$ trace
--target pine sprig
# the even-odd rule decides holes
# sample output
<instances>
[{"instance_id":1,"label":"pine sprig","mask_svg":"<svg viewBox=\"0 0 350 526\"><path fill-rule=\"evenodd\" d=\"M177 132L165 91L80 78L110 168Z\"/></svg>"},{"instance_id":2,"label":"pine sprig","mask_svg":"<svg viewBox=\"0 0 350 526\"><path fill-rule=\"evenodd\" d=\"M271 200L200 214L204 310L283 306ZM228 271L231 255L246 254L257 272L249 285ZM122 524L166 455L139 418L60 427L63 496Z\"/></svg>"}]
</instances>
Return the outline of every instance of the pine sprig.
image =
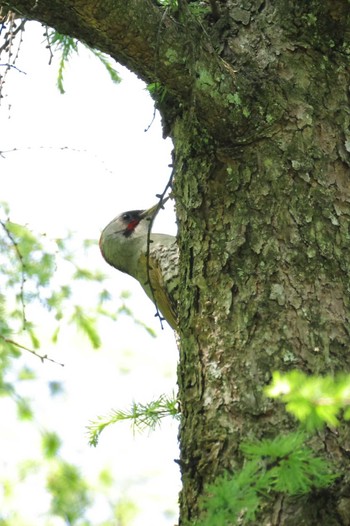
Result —
<instances>
[{"instance_id":1,"label":"pine sprig","mask_svg":"<svg viewBox=\"0 0 350 526\"><path fill-rule=\"evenodd\" d=\"M87 336L91 344L94 349L98 349L101 344L101 340L98 329L97 324L97 319L94 313L89 313L83 308L79 305L76 305L72 316L71 321L75 323L78 328Z\"/></svg>"},{"instance_id":2,"label":"pine sprig","mask_svg":"<svg viewBox=\"0 0 350 526\"><path fill-rule=\"evenodd\" d=\"M94 54L106 69L111 79L115 83L119 83L121 79L118 73L112 64L108 56L104 53L76 40L69 36L60 33L54 30L47 33L48 46L51 53L51 57L53 57L55 53L60 54L57 81L58 90L63 94L65 93L63 79L64 81L64 70L72 55L78 53L79 44L83 45Z\"/></svg>"},{"instance_id":3,"label":"pine sprig","mask_svg":"<svg viewBox=\"0 0 350 526\"><path fill-rule=\"evenodd\" d=\"M330 472L329 467L323 459L316 457L311 449L305 446L307 439L307 435L301 432L278 436L273 439L267 439L252 443L244 443L241 448L247 460L259 463L262 471L264 484L268 481L269 487L273 490L291 495L295 495L307 493L313 488L321 488L328 485L333 481L334 477Z\"/></svg>"},{"instance_id":4,"label":"pine sprig","mask_svg":"<svg viewBox=\"0 0 350 526\"><path fill-rule=\"evenodd\" d=\"M161 423L162 419L168 416L175 418L179 418L178 401L174 396L169 397L163 394L157 399L145 404L133 402L128 410L113 410L110 414L105 417L100 417L88 426L89 441L90 445L96 446L98 442L99 437L104 429L108 426L115 423L123 421L130 421L134 430L142 431L145 429L153 430Z\"/></svg>"},{"instance_id":5,"label":"pine sprig","mask_svg":"<svg viewBox=\"0 0 350 526\"><path fill-rule=\"evenodd\" d=\"M112 65L108 56L100 51L92 48L88 46L86 46L96 57L102 64L105 68L109 75L112 82L116 83L116 84L121 82L121 77Z\"/></svg>"},{"instance_id":6,"label":"pine sprig","mask_svg":"<svg viewBox=\"0 0 350 526\"><path fill-rule=\"evenodd\" d=\"M206 496L202 501L201 508L204 513L204 517L197 526L216 526L220 524L247 524L254 520L264 497L272 492L280 493L293 496L304 494L329 486L337 476L331 470L326 461L314 455L313 451L305 446L306 436L302 433L294 433L284 436L280 436L274 439L251 443L244 443L241 448L245 455L246 461L242 469L234 475L225 474L207 487Z\"/></svg>"},{"instance_id":7,"label":"pine sprig","mask_svg":"<svg viewBox=\"0 0 350 526\"><path fill-rule=\"evenodd\" d=\"M65 67L68 61L72 54L78 52L78 41L69 36L60 33L56 31L53 31L48 35L49 45L54 47L56 51L60 53L57 81L57 86L61 94L65 93L63 82L63 75Z\"/></svg>"},{"instance_id":8,"label":"pine sprig","mask_svg":"<svg viewBox=\"0 0 350 526\"><path fill-rule=\"evenodd\" d=\"M234 476L227 473L217 479L214 483L207 486L206 491L206 495L199 505L205 514L203 519L199 522L198 526L215 526L223 524L234 525L239 518L242 519L241 524L254 520L260 503L260 498L255 484L258 479L259 467L256 462L252 461L246 464L243 469Z\"/></svg>"}]
</instances>

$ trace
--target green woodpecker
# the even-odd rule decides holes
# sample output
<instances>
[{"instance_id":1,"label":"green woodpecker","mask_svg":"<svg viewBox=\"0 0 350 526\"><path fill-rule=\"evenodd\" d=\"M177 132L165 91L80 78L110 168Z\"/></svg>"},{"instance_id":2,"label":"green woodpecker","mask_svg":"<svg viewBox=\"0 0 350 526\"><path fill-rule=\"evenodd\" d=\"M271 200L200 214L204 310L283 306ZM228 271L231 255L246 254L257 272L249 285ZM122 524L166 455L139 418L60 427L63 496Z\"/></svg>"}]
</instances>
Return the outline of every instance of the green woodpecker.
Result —
<instances>
[{"instance_id":1,"label":"green woodpecker","mask_svg":"<svg viewBox=\"0 0 350 526\"><path fill-rule=\"evenodd\" d=\"M170 235L149 233L150 223L160 208L159 202L158 204L147 210L134 210L122 213L109 223L102 232L99 243L101 252L106 262L118 270L128 274L138 280L146 293L172 328L176 331L177 323L177 297L178 275L178 248L175 237Z\"/></svg>"}]
</instances>

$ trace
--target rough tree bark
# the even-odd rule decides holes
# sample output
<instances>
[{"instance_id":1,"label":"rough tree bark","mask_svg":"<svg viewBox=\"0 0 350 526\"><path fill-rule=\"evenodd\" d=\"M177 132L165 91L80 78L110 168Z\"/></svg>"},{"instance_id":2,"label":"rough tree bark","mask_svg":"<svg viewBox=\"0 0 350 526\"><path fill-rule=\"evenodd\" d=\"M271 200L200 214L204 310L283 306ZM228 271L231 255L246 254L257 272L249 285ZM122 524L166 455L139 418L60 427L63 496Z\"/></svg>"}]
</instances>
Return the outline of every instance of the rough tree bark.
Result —
<instances>
[{"instance_id":1,"label":"rough tree bark","mask_svg":"<svg viewBox=\"0 0 350 526\"><path fill-rule=\"evenodd\" d=\"M159 83L158 105L163 118L164 132L174 140L175 184L181 254L180 355L178 378L183 418L180 431L182 485L180 525L198 517L198 501L205 484L225 469L234 470L242 462L238 446L245 437L268 437L294 426L281 407L265 399L262 392L273 371L297 368L312 373L350 371L349 332L350 234L349 35L350 28L349 3L345 0L274 0L210 1L207 10L194 11L199 2L178 1L177 9L165 8L150 0L0 0L26 17L38 20L106 52L146 81ZM350 525L349 428L344 426L335 433L329 430L320 435L317 445L343 475L338 484L322 494L296 499L271 497L258 518L263 525Z\"/></svg>"}]
</instances>

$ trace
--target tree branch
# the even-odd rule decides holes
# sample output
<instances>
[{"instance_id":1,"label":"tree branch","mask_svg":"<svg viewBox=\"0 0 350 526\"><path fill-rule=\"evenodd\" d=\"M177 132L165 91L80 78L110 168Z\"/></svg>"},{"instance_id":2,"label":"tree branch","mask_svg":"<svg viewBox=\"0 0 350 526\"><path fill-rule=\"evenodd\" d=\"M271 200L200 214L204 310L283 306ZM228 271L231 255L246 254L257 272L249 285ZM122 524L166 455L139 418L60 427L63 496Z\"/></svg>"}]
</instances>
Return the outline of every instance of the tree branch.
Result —
<instances>
[{"instance_id":1,"label":"tree branch","mask_svg":"<svg viewBox=\"0 0 350 526\"><path fill-rule=\"evenodd\" d=\"M31 349L13 340L8 338L1 335L0 334L0 338L6 343L28 352L39 358L42 363L46 360L51 362L64 368L64 364L57 361L51 358L46 354L42 355Z\"/></svg>"},{"instance_id":2,"label":"tree branch","mask_svg":"<svg viewBox=\"0 0 350 526\"><path fill-rule=\"evenodd\" d=\"M235 72L216 52L203 25L189 11L180 21L173 17L170 11L147 0L116 0L112 2L91 0L0 0L0 3L13 9L23 17L35 20L53 27L63 34L67 34L107 53L131 70L148 83L157 82L163 87L172 110L172 121L181 114L184 107L191 107L202 125L209 130L210 135L223 135L223 127L221 123L225 119L225 135L230 136L229 125L232 121L232 130L238 130L242 116L242 110L234 106L228 110L222 102L222 92L234 92ZM166 115L169 121L169 110Z\"/></svg>"}]
</instances>

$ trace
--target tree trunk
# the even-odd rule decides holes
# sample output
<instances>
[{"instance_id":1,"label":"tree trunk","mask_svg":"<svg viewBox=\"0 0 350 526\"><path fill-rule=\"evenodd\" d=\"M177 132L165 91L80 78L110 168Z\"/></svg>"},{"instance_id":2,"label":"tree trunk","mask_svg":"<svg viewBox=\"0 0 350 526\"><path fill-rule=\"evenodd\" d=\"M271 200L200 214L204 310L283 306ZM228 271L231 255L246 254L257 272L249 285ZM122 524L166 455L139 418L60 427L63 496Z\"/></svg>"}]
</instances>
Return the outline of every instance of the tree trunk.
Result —
<instances>
[{"instance_id":1,"label":"tree trunk","mask_svg":"<svg viewBox=\"0 0 350 526\"><path fill-rule=\"evenodd\" d=\"M247 438L270 437L296 426L280 405L268 400L262 393L274 370L287 371L295 368L315 374L350 370L349 333L350 223L349 48L349 4L345 0L313 1L213 1L203 10L204 3L179 1L176 11L148 1L42 0L34 4L32 0L1 1L24 15L46 23L107 52L149 82L158 82L158 106L162 112L165 133L174 139L175 193L179 223L181 301L179 307L180 356L178 377L182 414L180 439L183 488L180 498L180 526L199 518L198 501L206 484L226 469L234 472L242 463L239 445ZM322 494L295 499L271 496L262 509L258 522L268 525L349 525L350 519L349 460L350 439L348 427L322 433L315 444L343 476L338 484Z\"/></svg>"}]
</instances>

